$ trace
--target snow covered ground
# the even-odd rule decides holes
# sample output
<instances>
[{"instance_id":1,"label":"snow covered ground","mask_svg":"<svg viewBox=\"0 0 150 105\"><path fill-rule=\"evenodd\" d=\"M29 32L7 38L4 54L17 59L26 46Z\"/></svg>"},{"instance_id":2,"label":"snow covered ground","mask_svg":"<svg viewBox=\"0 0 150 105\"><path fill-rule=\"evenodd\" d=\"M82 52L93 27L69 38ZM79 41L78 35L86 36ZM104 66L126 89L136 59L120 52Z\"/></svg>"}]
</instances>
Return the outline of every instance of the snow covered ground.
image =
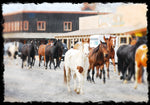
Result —
<instances>
[{"instance_id":1,"label":"snow covered ground","mask_svg":"<svg viewBox=\"0 0 150 105\"><path fill-rule=\"evenodd\" d=\"M98 78L95 78L95 84L88 82L85 77L84 89L84 93L85 94L81 95L76 94L73 90L73 77L71 80L71 86L72 92L68 94L67 87L64 83L63 74L63 70L64 62L62 62L60 68L55 69L57 70L51 69L50 71L49 67L46 71L42 61L41 67L38 67L38 59L36 59L35 66L31 69L24 68L23 70L21 67L21 59L19 58L16 60L11 60L7 57L5 55L4 60L5 69L4 74L4 102L29 102L33 101L42 102L87 102L92 101L90 102L109 101L122 102L126 101L139 102L147 102L148 100L148 89L147 76L146 71L144 76L145 80L145 83L138 85L138 87L135 91L134 86L134 82L133 80L127 83L128 84L123 84L123 81L120 80L120 78L117 73L114 73L112 63L110 66L110 79L106 79L106 83L104 84L103 85L103 81Z\"/></svg>"}]
</instances>

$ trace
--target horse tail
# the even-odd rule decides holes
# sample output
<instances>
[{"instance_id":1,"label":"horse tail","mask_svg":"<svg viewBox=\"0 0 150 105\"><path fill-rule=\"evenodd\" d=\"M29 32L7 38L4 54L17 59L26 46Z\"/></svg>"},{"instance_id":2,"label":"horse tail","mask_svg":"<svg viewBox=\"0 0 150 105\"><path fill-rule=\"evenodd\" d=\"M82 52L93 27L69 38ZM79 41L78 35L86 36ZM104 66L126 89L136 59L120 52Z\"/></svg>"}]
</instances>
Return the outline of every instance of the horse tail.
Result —
<instances>
[{"instance_id":1,"label":"horse tail","mask_svg":"<svg viewBox=\"0 0 150 105\"><path fill-rule=\"evenodd\" d=\"M65 67L64 65L64 82L66 85L67 81L67 80Z\"/></svg>"}]
</instances>

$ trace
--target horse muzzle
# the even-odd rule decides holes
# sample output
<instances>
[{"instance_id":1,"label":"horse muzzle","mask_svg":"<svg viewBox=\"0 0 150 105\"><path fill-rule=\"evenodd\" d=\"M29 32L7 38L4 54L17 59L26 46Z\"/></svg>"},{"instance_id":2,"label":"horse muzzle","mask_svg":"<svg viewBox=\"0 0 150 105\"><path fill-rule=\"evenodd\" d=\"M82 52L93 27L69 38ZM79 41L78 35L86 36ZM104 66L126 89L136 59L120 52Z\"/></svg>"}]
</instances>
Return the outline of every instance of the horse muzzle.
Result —
<instances>
[{"instance_id":1,"label":"horse muzzle","mask_svg":"<svg viewBox=\"0 0 150 105\"><path fill-rule=\"evenodd\" d=\"M104 57L107 58L108 56L108 54L104 54Z\"/></svg>"},{"instance_id":2,"label":"horse muzzle","mask_svg":"<svg viewBox=\"0 0 150 105\"><path fill-rule=\"evenodd\" d=\"M112 48L115 48L115 46L112 46Z\"/></svg>"},{"instance_id":3,"label":"horse muzzle","mask_svg":"<svg viewBox=\"0 0 150 105\"><path fill-rule=\"evenodd\" d=\"M85 56L88 57L89 55L89 53L85 53Z\"/></svg>"}]
</instances>

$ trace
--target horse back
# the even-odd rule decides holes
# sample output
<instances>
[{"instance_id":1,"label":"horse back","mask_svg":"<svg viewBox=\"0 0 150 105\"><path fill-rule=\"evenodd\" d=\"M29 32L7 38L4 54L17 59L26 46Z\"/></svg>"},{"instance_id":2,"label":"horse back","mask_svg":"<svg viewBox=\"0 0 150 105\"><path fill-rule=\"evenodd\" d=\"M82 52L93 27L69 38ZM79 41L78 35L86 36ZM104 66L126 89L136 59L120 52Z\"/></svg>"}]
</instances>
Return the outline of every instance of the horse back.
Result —
<instances>
[{"instance_id":1,"label":"horse back","mask_svg":"<svg viewBox=\"0 0 150 105\"><path fill-rule=\"evenodd\" d=\"M97 51L97 50L98 49L94 48L90 50L89 55L89 60L90 64L98 65L102 65L104 62L104 56L102 50L101 51Z\"/></svg>"},{"instance_id":2,"label":"horse back","mask_svg":"<svg viewBox=\"0 0 150 105\"><path fill-rule=\"evenodd\" d=\"M34 56L35 54L34 46L30 44L26 44L24 45L23 45L21 53L23 53L21 54L28 56L26 55Z\"/></svg>"},{"instance_id":3,"label":"horse back","mask_svg":"<svg viewBox=\"0 0 150 105\"><path fill-rule=\"evenodd\" d=\"M147 65L147 59L148 61L147 55L148 49L146 45L144 45L146 44L142 45L136 50L135 57L135 62L138 63L138 66L142 65L142 66L146 67Z\"/></svg>"},{"instance_id":4,"label":"horse back","mask_svg":"<svg viewBox=\"0 0 150 105\"><path fill-rule=\"evenodd\" d=\"M46 45L42 44L43 45L40 45L38 50L38 54L44 56L45 55L45 51Z\"/></svg>"}]
</instances>

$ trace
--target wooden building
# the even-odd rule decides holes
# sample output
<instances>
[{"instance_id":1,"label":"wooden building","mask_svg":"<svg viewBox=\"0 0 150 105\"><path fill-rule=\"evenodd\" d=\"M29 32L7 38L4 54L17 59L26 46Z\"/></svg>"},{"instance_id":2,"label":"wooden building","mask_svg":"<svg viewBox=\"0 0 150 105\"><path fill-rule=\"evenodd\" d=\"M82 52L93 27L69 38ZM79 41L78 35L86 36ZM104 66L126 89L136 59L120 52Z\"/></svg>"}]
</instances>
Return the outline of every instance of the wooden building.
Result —
<instances>
[{"instance_id":1,"label":"wooden building","mask_svg":"<svg viewBox=\"0 0 150 105\"><path fill-rule=\"evenodd\" d=\"M81 17L95 15L98 13L96 12L89 12L85 11L77 12L73 12L65 11L67 12L59 11L21 11L19 12L11 13L7 14L3 14L4 22L3 26L4 24L3 36L5 40L5 41L20 40L24 40L25 43L27 41L25 40L33 39L37 39L39 40L44 39L48 39L52 38L59 33L65 33L74 31L79 30L79 17Z\"/></svg>"},{"instance_id":2,"label":"wooden building","mask_svg":"<svg viewBox=\"0 0 150 105\"><path fill-rule=\"evenodd\" d=\"M79 30L74 31L72 32L59 34L55 36L55 38L65 40L67 40L67 44L68 48L71 48L76 42L81 40L81 38L90 38L90 36L95 35L115 35L119 37L120 37L120 39L118 43L119 45L124 44L120 42L125 42L126 39L126 44L129 44L130 40L130 38L126 36L133 36L138 34L142 35L146 35L147 33L147 16L146 18L147 6L144 4L132 4L128 5L128 4L126 5L122 5L118 7L116 13L112 13L107 14L90 16L82 17L79 18ZM138 14L137 12L138 9Z\"/></svg>"}]
</instances>

